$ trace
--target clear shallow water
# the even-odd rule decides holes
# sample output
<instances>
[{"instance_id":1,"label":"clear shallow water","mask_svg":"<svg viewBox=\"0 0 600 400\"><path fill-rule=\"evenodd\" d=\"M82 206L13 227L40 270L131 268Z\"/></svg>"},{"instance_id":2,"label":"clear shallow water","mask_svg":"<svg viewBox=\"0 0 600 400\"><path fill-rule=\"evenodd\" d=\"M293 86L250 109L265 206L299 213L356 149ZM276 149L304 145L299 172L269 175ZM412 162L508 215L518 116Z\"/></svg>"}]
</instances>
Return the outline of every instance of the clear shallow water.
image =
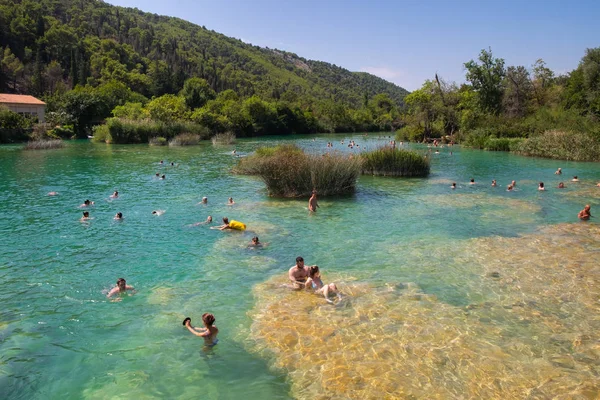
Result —
<instances>
[{"instance_id":1,"label":"clear shallow water","mask_svg":"<svg viewBox=\"0 0 600 400\"><path fill-rule=\"evenodd\" d=\"M575 215L587 203L598 209L600 165L525 158L508 154L445 148L432 156L432 175L427 179L360 178L355 196L321 200L318 214L308 215L305 200L268 199L261 181L227 172L236 160L230 153L235 146L175 148L95 145L81 141L60 150L25 152L14 146L0 147L0 237L0 398L104 398L132 396L139 398L376 398L384 395L441 398L461 394L491 398L557 395L593 398L599 394L600 273L597 266L600 241L597 222L579 223ZM297 255L322 268L325 282L336 281L348 297L333 308L314 295L283 292L278 286ZM337 135L331 136L239 140L235 147L242 155L260 146L291 140L312 151L326 152L325 142L334 141L337 150L350 151L338 142L352 140L372 148L384 139ZM180 324L189 315L198 326L202 312L214 312L220 332L220 344L208 352L202 350L202 340L189 334ZM207 215L243 220L252 232L222 232L191 224L205 220ZM103 293L121 276L139 292L118 302L108 302ZM95 201L89 223L80 223L80 204L87 198ZM270 245L258 251L245 248L254 233ZM506 193L505 186L514 178L518 191ZM547 192L536 191L539 180L546 182ZM126 218L119 222L112 219L117 210ZM197 205L203 195L209 197L209 205ZM117 200L107 198L115 189L121 194ZM165 181L153 178L156 172L167 175ZM155 209L166 210L160 217L150 214ZM553 174L558 166L564 169L561 178ZM574 174L582 180L577 184L568 182ZM500 187L490 188L490 179L497 179ZM554 189L562 179L568 188ZM225 205L231 195L237 204ZM453 180L460 188L450 191ZM467 185L471 176L479 183Z\"/></svg>"}]
</instances>

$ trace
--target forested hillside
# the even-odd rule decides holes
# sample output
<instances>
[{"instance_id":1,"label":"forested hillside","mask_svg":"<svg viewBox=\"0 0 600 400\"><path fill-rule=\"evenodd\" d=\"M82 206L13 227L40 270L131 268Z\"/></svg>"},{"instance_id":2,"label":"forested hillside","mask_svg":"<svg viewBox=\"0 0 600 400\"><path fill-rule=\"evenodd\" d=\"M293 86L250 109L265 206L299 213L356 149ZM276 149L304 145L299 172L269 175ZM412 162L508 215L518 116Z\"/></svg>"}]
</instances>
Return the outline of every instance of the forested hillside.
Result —
<instances>
[{"instance_id":1,"label":"forested hillside","mask_svg":"<svg viewBox=\"0 0 600 400\"><path fill-rule=\"evenodd\" d=\"M113 108L128 101L145 104L147 100L169 94L179 94L187 80L193 77L204 79L215 94L232 89L240 101L254 96L271 104L284 103L305 112L322 124L311 129L336 131L351 129L390 129L398 115L396 106L401 104L407 91L382 79L366 73L355 73L325 62L307 60L291 53L251 45L179 19L146 13L139 10L113 6L97 0L0 0L0 92L33 94L47 101L50 111L71 112L68 102L71 90L77 88L81 92L94 93L106 97L107 104L96 104L91 121L78 121L76 115L73 124L81 130L109 116ZM374 115L368 104L375 95L381 95L375 100L393 104L393 112L386 106L388 116ZM368 116L363 112L357 117L352 113L368 110Z\"/></svg>"}]
</instances>

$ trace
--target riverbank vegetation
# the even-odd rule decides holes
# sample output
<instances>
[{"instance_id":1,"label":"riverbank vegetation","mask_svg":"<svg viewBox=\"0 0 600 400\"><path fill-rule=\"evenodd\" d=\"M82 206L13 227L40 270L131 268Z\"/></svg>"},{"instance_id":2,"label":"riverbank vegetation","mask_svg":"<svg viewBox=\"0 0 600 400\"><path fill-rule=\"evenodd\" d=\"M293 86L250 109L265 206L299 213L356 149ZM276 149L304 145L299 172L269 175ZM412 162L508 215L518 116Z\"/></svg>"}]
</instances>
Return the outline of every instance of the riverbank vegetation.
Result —
<instances>
[{"instance_id":1,"label":"riverbank vegetation","mask_svg":"<svg viewBox=\"0 0 600 400\"><path fill-rule=\"evenodd\" d=\"M61 137L88 137L96 125L108 124L93 135L113 143L145 143L156 135L169 140L180 133L193 133L202 136L231 132L240 137L273 134L391 130L400 124L398 109L408 91L368 73L355 73L325 62L308 60L288 52L251 45L179 19L141 12L136 9L117 7L101 1L51 0L20 0L0 3L0 92L33 94L47 102L47 120L52 127L61 127ZM199 126L188 131L146 133L147 128L159 123L166 125L181 123ZM6 130L6 141L24 139Z\"/></svg>"},{"instance_id":2,"label":"riverbank vegetation","mask_svg":"<svg viewBox=\"0 0 600 400\"><path fill-rule=\"evenodd\" d=\"M240 159L233 172L238 174L257 175L265 182L269 195L277 197L308 197L315 188L320 196L327 196L354 193L356 187L356 183L361 170L361 158L335 153L331 153L323 155L311 155L307 154L295 145L281 145L276 147L260 148L253 155Z\"/></svg>"},{"instance_id":3,"label":"riverbank vegetation","mask_svg":"<svg viewBox=\"0 0 600 400\"><path fill-rule=\"evenodd\" d=\"M425 177L429 175L430 171L430 162L426 157L414 151L396 149L392 147L386 146L361 154L362 162L362 166L361 170L363 174L386 176L411 177Z\"/></svg>"},{"instance_id":4,"label":"riverbank vegetation","mask_svg":"<svg viewBox=\"0 0 600 400\"><path fill-rule=\"evenodd\" d=\"M600 48L587 49L577 68L568 74L556 76L540 58L529 68L522 66L505 66L504 60L493 56L491 50L482 50L478 60L472 60L464 64L467 83L460 85L445 81L436 75L434 79L426 81L421 88L413 92L405 98L406 108L401 118L404 126L397 131L397 140L428 141L434 138L461 143L475 148L516 152L521 154L584 161L600 161L600 153L597 149L600 142Z\"/></svg>"}]
</instances>

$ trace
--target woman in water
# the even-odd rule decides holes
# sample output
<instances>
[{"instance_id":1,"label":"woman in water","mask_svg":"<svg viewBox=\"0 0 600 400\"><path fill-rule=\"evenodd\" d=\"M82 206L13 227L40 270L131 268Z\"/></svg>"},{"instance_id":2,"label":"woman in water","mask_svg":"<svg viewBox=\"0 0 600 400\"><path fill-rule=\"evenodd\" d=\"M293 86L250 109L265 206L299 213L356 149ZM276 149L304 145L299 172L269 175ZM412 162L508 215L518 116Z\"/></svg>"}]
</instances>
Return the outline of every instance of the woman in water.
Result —
<instances>
[{"instance_id":1,"label":"woman in water","mask_svg":"<svg viewBox=\"0 0 600 400\"><path fill-rule=\"evenodd\" d=\"M328 298L332 295L337 295L338 299L342 298L341 294L334 282L324 286L320 276L319 266L310 266L309 269L309 276L304 287L308 289L312 288L316 294L322 294L328 303L333 304L333 301Z\"/></svg>"},{"instance_id":2,"label":"woman in water","mask_svg":"<svg viewBox=\"0 0 600 400\"><path fill-rule=\"evenodd\" d=\"M217 327L213 325L215 321L214 315L210 313L204 313L202 316L202 320L204 324L205 328L199 328L191 326L191 318L188 317L184 319L183 324L191 333L197 336L204 338L206 346L215 346L218 342L217 336L219 331Z\"/></svg>"}]
</instances>

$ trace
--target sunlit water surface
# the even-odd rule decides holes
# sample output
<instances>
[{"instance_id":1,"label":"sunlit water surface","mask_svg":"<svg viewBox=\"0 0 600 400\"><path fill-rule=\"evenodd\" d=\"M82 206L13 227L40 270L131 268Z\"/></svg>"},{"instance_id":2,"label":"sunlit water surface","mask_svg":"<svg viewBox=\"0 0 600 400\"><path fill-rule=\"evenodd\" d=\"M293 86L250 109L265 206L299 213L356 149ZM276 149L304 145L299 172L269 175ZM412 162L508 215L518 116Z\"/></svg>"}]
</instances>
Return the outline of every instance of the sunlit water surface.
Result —
<instances>
[{"instance_id":1,"label":"sunlit water surface","mask_svg":"<svg viewBox=\"0 0 600 400\"><path fill-rule=\"evenodd\" d=\"M202 145L188 148L96 145L85 142L70 143L62 150L24 152L17 146L0 146L0 305L0 399L203 398L217 399L473 398L598 398L600 391L600 230L595 218L585 224L575 217L584 204L592 204L592 216L600 203L600 165L525 158L509 154L450 148L431 153L432 173L428 179L360 178L355 196L321 200L318 213L310 215L306 209L307 199L285 200L268 198L261 180L228 173L236 161L232 149L243 156L259 146L293 141L310 151L325 153L330 140L338 151L354 151L339 143L352 139L370 149L387 140L361 136L325 135L316 137L245 139L231 146ZM281 286L297 255L322 268L324 282L336 282L345 297L332 306L316 295L289 291ZM210 350L180 325L186 315L199 327L203 312L215 313L220 343ZM209 215L245 221L248 232L223 232L198 224ZM104 296L121 276L138 291L113 303ZM79 205L88 198L96 202L89 210L93 220L81 223ZM253 234L269 245L261 249L246 248ZM506 192L509 181L516 180L518 191ZM537 191L538 180L546 184L547 192ZM118 210L124 214L124 221L112 220ZM559 180L566 182L567 189L556 189ZM497 179L500 187L490 188L490 180ZM563 167L563 176L553 175L557 167ZM165 180L154 179L157 172L167 175ZM153 210L165 210L161 216L152 215ZM108 198L117 189L119 199ZM582 182L569 182L577 174ZM225 205L230 196L237 204ZM198 204L204 195L209 204Z\"/></svg>"}]
</instances>

